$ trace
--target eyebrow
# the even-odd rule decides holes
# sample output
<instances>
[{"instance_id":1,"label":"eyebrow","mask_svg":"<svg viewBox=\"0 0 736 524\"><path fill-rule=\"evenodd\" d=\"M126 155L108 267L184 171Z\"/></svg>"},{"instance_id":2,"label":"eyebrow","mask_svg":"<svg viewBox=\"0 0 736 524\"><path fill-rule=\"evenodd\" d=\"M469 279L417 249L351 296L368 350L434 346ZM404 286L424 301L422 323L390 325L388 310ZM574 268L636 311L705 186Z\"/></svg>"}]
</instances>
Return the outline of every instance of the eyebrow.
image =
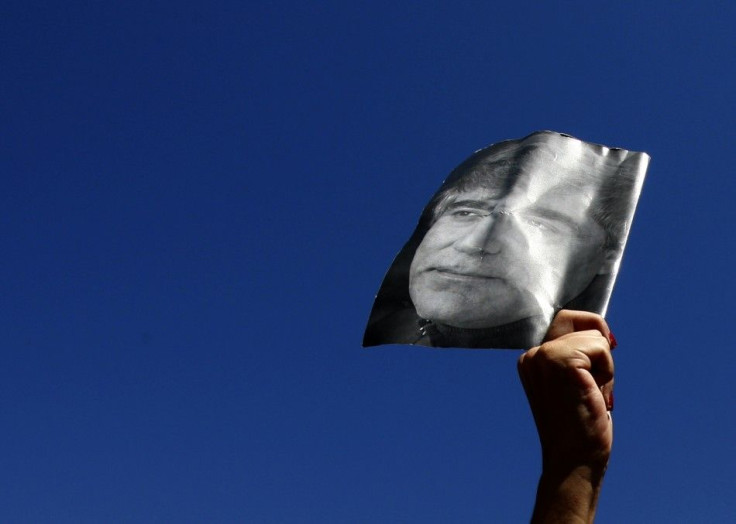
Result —
<instances>
[{"instance_id":1,"label":"eyebrow","mask_svg":"<svg viewBox=\"0 0 736 524\"><path fill-rule=\"evenodd\" d=\"M573 218L566 214L558 211L547 208L542 208L538 209L534 209L530 214L543 218L554 220L564 223L573 228L577 229L579 226L577 222Z\"/></svg>"},{"instance_id":2,"label":"eyebrow","mask_svg":"<svg viewBox=\"0 0 736 524\"><path fill-rule=\"evenodd\" d=\"M446 210L450 210L459 208L463 207L467 207L477 209L481 209L490 211L493 206L493 202L486 200L465 199L461 200L456 200L448 204Z\"/></svg>"},{"instance_id":3,"label":"eyebrow","mask_svg":"<svg viewBox=\"0 0 736 524\"><path fill-rule=\"evenodd\" d=\"M579 229L579 225L573 218L566 214L549 208L531 208L521 211L521 212L541 218L557 221L565 224L572 228ZM493 200L463 199L452 202L445 207L445 212L461 208L466 208L477 209L491 212L497 202Z\"/></svg>"}]
</instances>

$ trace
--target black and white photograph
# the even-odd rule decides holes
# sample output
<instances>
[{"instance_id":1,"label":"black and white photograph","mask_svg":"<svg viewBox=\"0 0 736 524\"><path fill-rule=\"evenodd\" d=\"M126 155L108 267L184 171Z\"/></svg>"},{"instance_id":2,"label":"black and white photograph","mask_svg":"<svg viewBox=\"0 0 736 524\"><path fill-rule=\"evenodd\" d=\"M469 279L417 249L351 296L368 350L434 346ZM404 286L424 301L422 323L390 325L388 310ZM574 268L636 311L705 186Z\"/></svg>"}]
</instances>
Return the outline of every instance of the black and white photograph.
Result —
<instances>
[{"instance_id":1,"label":"black and white photograph","mask_svg":"<svg viewBox=\"0 0 736 524\"><path fill-rule=\"evenodd\" d=\"M414 233L392 263L375 298L362 345L407 344L436 347L525 349L541 343L555 313L562 309L575 309L605 315L649 161L647 154L585 142L563 133L540 131L518 140L503 141L477 151L454 169L424 209Z\"/></svg>"}]
</instances>

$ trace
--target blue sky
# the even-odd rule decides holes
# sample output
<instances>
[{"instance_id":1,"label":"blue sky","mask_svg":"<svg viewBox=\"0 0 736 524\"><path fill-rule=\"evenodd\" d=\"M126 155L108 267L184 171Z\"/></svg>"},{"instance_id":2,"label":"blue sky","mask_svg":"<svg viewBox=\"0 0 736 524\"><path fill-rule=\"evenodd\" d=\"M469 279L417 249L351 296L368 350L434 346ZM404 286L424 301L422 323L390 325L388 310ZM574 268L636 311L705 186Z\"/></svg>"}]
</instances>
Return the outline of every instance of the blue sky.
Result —
<instances>
[{"instance_id":1,"label":"blue sky","mask_svg":"<svg viewBox=\"0 0 736 524\"><path fill-rule=\"evenodd\" d=\"M117 3L6 1L0 19L2 229L6 255L0 259L3 347L0 384L2 522L523 522L530 514L540 465L536 433L516 372L514 351L448 351L396 346L365 350L359 346L371 303L389 262L410 234L424 203L455 165L479 147L542 129L564 132L588 141L650 153L652 160L607 318L618 339L614 451L600 504L598 522L731 522L736 518L733 386L734 218L734 33L736 7L724 2L554 2L538 5L485 2L135 2Z\"/></svg>"}]
</instances>

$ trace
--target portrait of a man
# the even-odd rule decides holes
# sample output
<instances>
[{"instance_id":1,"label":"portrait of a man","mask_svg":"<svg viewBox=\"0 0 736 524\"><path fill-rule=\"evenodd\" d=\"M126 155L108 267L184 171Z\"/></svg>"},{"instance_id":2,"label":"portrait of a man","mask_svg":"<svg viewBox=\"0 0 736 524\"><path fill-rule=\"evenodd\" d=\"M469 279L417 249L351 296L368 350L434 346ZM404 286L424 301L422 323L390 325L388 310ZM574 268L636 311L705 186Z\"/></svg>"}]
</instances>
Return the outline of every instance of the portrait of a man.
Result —
<instances>
[{"instance_id":1,"label":"portrait of a man","mask_svg":"<svg viewBox=\"0 0 736 524\"><path fill-rule=\"evenodd\" d=\"M477 151L452 172L423 211L415 232L393 262L377 295L364 337L364 346L393 343L443 347L491 348L528 348L540 343L555 313L562 308L579 309L605 314L649 160L645 154L583 142L567 135L543 130L522 139L502 142Z\"/></svg>"}]
</instances>

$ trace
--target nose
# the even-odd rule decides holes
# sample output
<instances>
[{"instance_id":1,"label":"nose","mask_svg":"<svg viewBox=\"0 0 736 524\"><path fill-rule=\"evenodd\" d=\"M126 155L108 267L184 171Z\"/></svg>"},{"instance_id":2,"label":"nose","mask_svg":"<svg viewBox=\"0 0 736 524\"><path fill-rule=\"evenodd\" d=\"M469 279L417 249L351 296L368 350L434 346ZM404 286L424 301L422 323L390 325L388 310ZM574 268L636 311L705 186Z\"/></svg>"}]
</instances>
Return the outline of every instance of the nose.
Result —
<instances>
[{"instance_id":1,"label":"nose","mask_svg":"<svg viewBox=\"0 0 736 524\"><path fill-rule=\"evenodd\" d=\"M460 237L454 244L455 249L463 253L472 255L495 254L500 253L510 231L513 218L509 212L501 210L495 210L488 215L481 218L472 225L464 236Z\"/></svg>"}]
</instances>

